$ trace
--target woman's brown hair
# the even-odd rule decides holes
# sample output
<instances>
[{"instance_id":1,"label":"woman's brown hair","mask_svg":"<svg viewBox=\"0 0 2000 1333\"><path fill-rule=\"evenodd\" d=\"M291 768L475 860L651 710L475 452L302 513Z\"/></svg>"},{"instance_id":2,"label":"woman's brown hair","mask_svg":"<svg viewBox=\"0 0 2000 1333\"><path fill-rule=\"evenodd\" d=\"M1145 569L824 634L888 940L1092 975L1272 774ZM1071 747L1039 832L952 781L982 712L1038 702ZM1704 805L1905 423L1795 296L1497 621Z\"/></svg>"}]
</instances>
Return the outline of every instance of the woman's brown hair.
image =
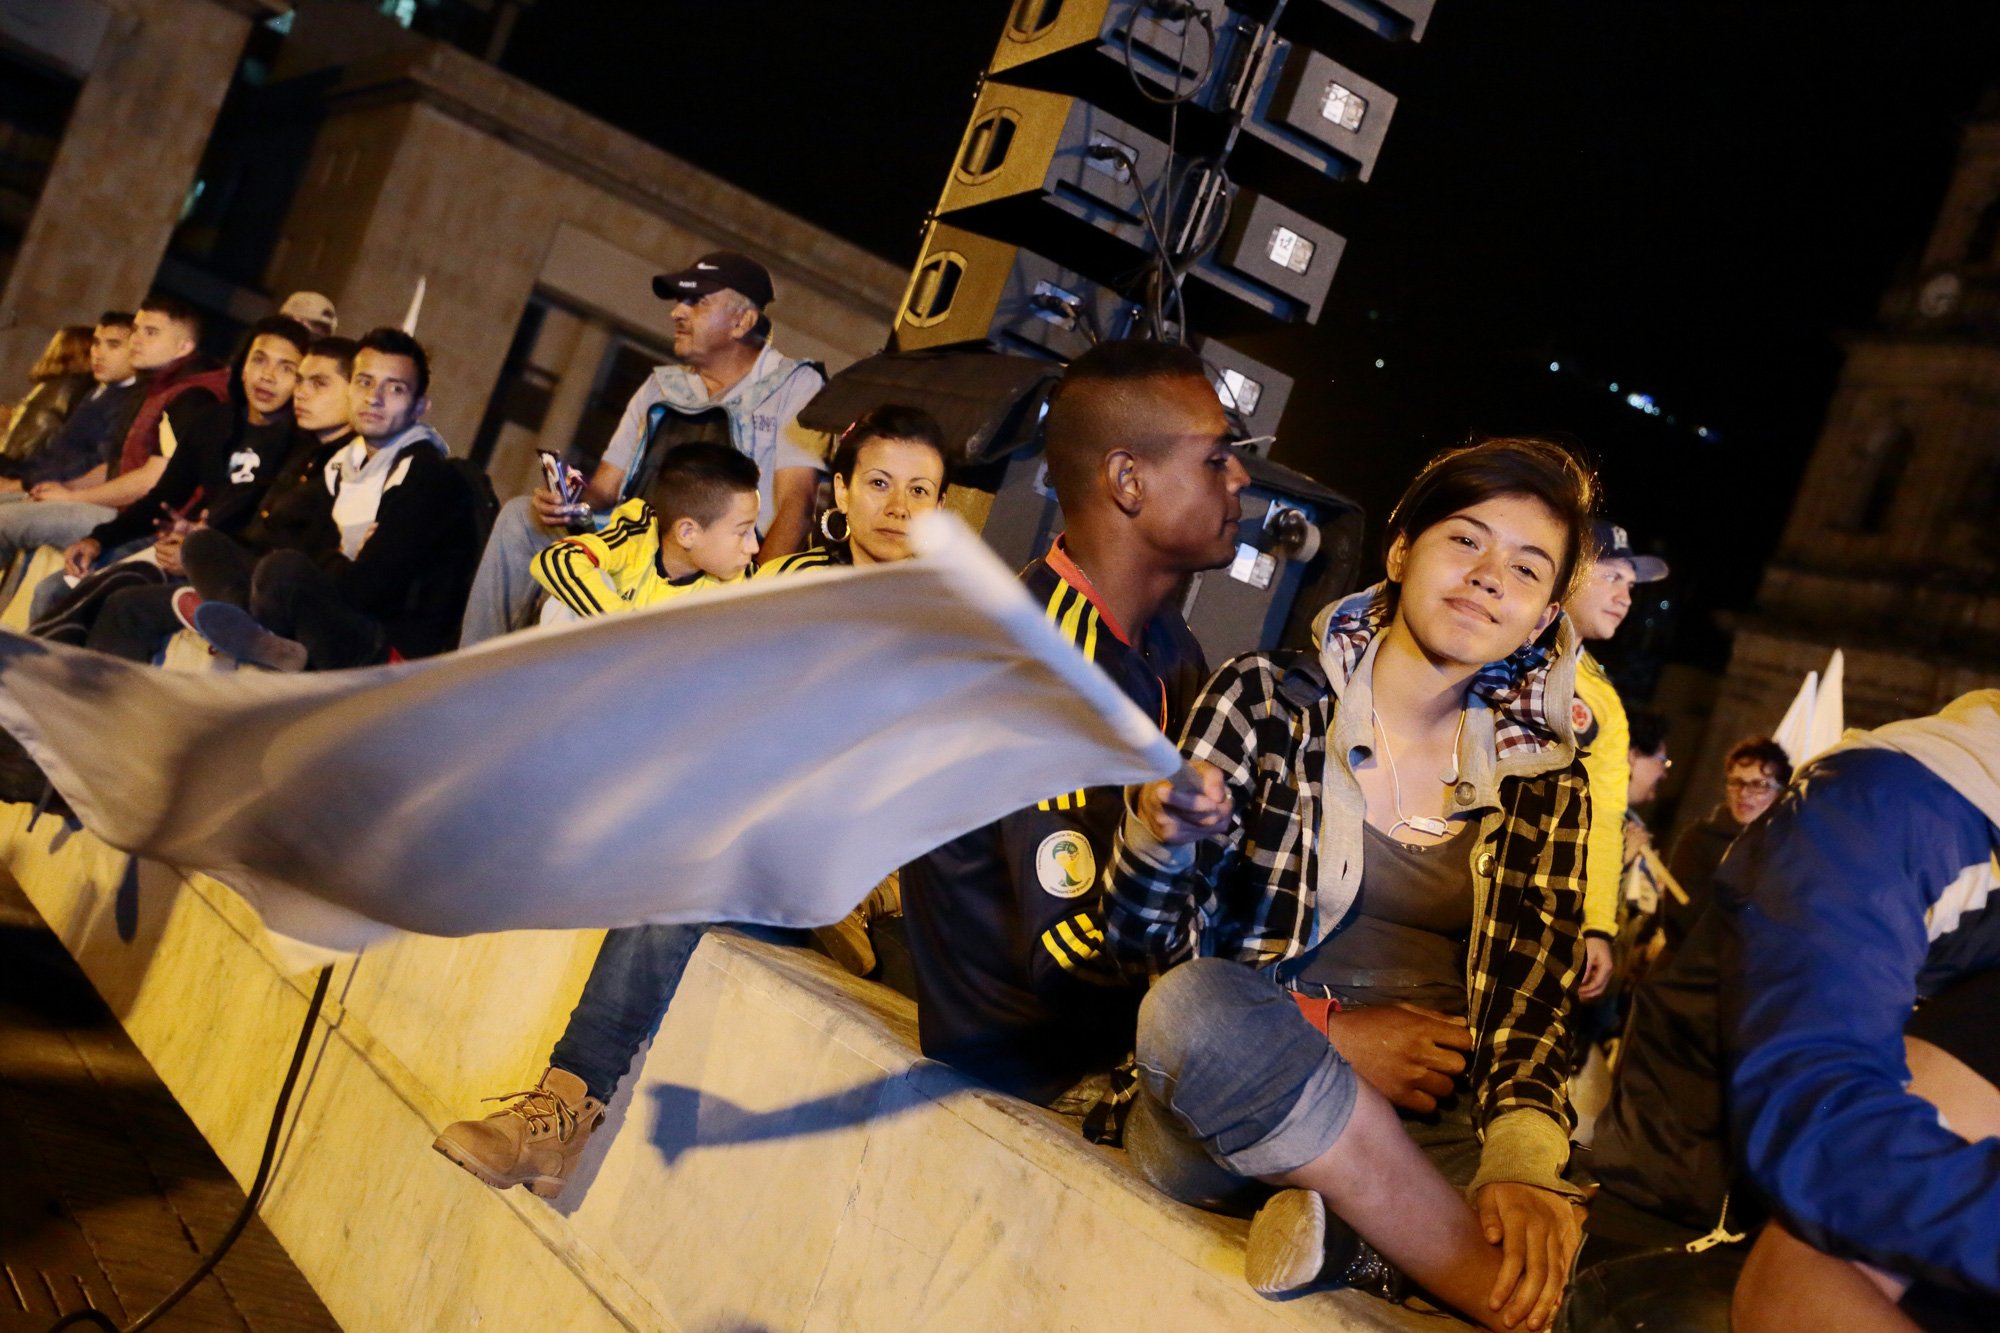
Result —
<instances>
[{"instance_id":1,"label":"woman's brown hair","mask_svg":"<svg viewBox=\"0 0 2000 1333\"><path fill-rule=\"evenodd\" d=\"M832 472L851 485L861 447L874 439L902 439L923 445L933 450L948 467L947 443L943 429L931 413L921 408L897 404L882 404L870 409L849 426L838 438L829 464Z\"/></svg>"},{"instance_id":2,"label":"woman's brown hair","mask_svg":"<svg viewBox=\"0 0 2000 1333\"><path fill-rule=\"evenodd\" d=\"M1410 545L1428 528L1471 506L1502 496L1526 496L1541 502L1565 530L1566 540L1550 600L1557 603L1569 597L1579 570L1586 568L1594 555L1591 523L1598 500L1596 477L1588 465L1558 443L1532 437L1500 437L1440 453L1429 462L1408 487L1389 518L1385 549L1402 537Z\"/></svg>"},{"instance_id":3,"label":"woman's brown hair","mask_svg":"<svg viewBox=\"0 0 2000 1333\"><path fill-rule=\"evenodd\" d=\"M92 326L65 326L56 332L29 374L30 381L38 383L71 375L87 375L91 373L90 354L94 332Z\"/></svg>"}]
</instances>

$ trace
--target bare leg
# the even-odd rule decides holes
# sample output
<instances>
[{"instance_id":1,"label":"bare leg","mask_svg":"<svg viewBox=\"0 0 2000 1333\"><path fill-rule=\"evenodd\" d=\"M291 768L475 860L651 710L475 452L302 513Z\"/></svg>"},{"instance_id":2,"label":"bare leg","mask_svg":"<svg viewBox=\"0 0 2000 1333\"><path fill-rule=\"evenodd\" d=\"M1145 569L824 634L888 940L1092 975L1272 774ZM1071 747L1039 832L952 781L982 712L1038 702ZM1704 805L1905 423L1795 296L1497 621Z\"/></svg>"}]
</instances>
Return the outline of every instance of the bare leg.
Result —
<instances>
[{"instance_id":1,"label":"bare leg","mask_svg":"<svg viewBox=\"0 0 2000 1333\"><path fill-rule=\"evenodd\" d=\"M1491 1329L1507 1328L1487 1305L1503 1260L1502 1249L1486 1242L1477 1214L1428 1161L1403 1128L1388 1101L1363 1084L1346 1127L1333 1147L1311 1162L1269 1183L1315 1190L1332 1210L1396 1267L1462 1313Z\"/></svg>"},{"instance_id":2,"label":"bare leg","mask_svg":"<svg viewBox=\"0 0 2000 1333\"><path fill-rule=\"evenodd\" d=\"M1731 1319L1736 1333L1783 1333L1787 1330L1812 1329L1819 1333L1916 1333L1918 1326L1897 1308L1908 1281L1863 1264L1834 1258L1815 1250L1774 1222L1768 1225L1753 1249L1736 1290ZM1946 1051L1922 1039L1906 1038L1906 1054L1913 1078L1909 1090L1936 1105L1951 1130L1970 1141L2000 1135L2000 1090Z\"/></svg>"},{"instance_id":3,"label":"bare leg","mask_svg":"<svg viewBox=\"0 0 2000 1333\"><path fill-rule=\"evenodd\" d=\"M1738 1282L1732 1307L1733 1333L1795 1333L1807 1329L1819 1333L1918 1333L1918 1326L1901 1312L1894 1303L1900 1293L1885 1292L1874 1274L1864 1266L1828 1256L1805 1244L1774 1221L1768 1224L1752 1250Z\"/></svg>"}]
</instances>

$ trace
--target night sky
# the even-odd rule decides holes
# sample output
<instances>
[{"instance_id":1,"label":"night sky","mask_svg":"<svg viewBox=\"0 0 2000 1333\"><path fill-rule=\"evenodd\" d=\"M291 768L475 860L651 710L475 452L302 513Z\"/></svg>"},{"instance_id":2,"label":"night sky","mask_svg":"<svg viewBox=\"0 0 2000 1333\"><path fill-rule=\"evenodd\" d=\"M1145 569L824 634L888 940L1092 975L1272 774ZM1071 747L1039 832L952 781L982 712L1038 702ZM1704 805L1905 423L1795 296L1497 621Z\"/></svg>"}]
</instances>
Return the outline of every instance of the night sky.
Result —
<instances>
[{"instance_id":1,"label":"night sky","mask_svg":"<svg viewBox=\"0 0 2000 1333\"><path fill-rule=\"evenodd\" d=\"M1600 463L1610 514L1674 563L1671 657L1719 669L1727 652L1714 612L1750 604L1760 564L1776 543L1839 366L1839 335L1870 327L1881 288L1914 262L1949 174L1959 129L1984 87L2000 81L2000 7L1989 0L1820 0L1792 5L1649 0L1440 0L1423 44L1398 51L1360 41L1342 53L1401 99L1373 180L1287 200L1342 230L1350 242L1319 325L1229 339L1299 378L1275 457L1359 499L1378 523L1425 456L1477 433L1540 433L1576 443ZM911 262L1008 6L1005 0L820 3L543 0L522 17L506 68L898 263ZM1652 418L1624 404L1626 392L1650 394L1662 412Z\"/></svg>"}]
</instances>

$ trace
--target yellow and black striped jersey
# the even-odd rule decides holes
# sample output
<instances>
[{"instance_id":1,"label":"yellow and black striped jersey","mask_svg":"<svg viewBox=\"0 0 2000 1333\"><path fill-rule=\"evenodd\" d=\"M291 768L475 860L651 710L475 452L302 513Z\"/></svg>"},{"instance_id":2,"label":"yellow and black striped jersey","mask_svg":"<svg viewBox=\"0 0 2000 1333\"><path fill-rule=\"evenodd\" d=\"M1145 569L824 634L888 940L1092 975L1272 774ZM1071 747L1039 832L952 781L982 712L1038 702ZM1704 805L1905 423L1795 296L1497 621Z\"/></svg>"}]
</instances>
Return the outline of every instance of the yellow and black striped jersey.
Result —
<instances>
[{"instance_id":1,"label":"yellow and black striped jersey","mask_svg":"<svg viewBox=\"0 0 2000 1333\"><path fill-rule=\"evenodd\" d=\"M1048 1101L1092 1070L1114 1065L1130 1048L1140 988L1123 978L1103 951L1102 885L1122 804L1119 788L1093 788L1050 798L935 849L903 869L905 922L918 985L920 1037L924 1051L1029 1099ZM1056 627L1165 728L1177 728L1208 674L1198 645L1172 607L1163 608L1133 642L1058 540L1048 556L1023 571L1022 582Z\"/></svg>"},{"instance_id":2,"label":"yellow and black striped jersey","mask_svg":"<svg viewBox=\"0 0 2000 1333\"><path fill-rule=\"evenodd\" d=\"M704 573L681 579L670 578L661 567L659 524L646 502L634 499L616 508L602 531L563 537L537 556L530 567L534 577L550 593L578 615L585 617L633 611L701 588L719 586L724 582Z\"/></svg>"},{"instance_id":3,"label":"yellow and black striped jersey","mask_svg":"<svg viewBox=\"0 0 2000 1333\"><path fill-rule=\"evenodd\" d=\"M835 548L817 546L763 563L756 568L755 576L761 578L821 568L848 568L853 564L844 544Z\"/></svg>"}]
</instances>

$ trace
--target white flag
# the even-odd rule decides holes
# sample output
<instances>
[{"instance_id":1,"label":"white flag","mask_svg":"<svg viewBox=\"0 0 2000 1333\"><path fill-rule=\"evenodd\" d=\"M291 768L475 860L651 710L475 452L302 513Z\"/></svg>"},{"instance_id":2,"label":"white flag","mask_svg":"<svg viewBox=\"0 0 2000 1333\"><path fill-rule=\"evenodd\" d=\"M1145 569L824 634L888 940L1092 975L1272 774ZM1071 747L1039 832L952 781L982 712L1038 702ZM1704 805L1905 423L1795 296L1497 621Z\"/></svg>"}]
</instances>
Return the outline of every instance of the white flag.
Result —
<instances>
[{"instance_id":1,"label":"white flag","mask_svg":"<svg viewBox=\"0 0 2000 1333\"><path fill-rule=\"evenodd\" d=\"M1796 768L1809 752L1818 685L1818 672L1809 671L1772 737Z\"/></svg>"},{"instance_id":2,"label":"white flag","mask_svg":"<svg viewBox=\"0 0 2000 1333\"><path fill-rule=\"evenodd\" d=\"M1844 653L1835 648L1823 674L1809 671L1773 736L1795 769L1839 743L1844 730Z\"/></svg>"},{"instance_id":3,"label":"white flag","mask_svg":"<svg viewBox=\"0 0 2000 1333\"><path fill-rule=\"evenodd\" d=\"M751 581L632 614L591 620L414 663L318 674L177 674L13 634L0 635L0 714L91 831L119 849L223 880L256 904L273 930L329 948L358 948L385 925L431 934L717 920L812 926L838 920L889 871L942 842L1038 800L1085 786L1149 781L1175 772L1180 756L1155 723L1053 628L981 541L955 519L937 514L918 529L925 555L896 565Z\"/></svg>"},{"instance_id":4,"label":"white flag","mask_svg":"<svg viewBox=\"0 0 2000 1333\"><path fill-rule=\"evenodd\" d=\"M401 326L403 332L414 338L426 294L427 280L425 276L420 275L414 288L412 299Z\"/></svg>"}]
</instances>

